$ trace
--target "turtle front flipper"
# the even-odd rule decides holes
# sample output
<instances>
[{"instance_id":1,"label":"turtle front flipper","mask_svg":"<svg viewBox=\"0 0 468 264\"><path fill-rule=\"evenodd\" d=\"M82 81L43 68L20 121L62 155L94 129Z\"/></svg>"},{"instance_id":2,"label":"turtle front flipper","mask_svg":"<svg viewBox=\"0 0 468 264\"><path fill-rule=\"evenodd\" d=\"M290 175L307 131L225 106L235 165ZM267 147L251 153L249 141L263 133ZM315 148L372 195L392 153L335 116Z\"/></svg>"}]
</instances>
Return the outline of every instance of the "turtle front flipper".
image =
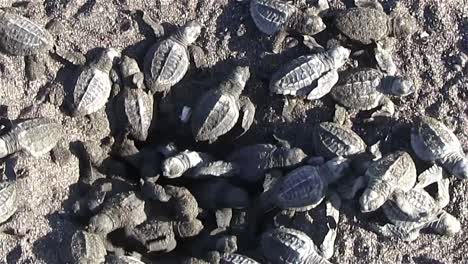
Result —
<instances>
[{"instance_id":1,"label":"turtle front flipper","mask_svg":"<svg viewBox=\"0 0 468 264\"><path fill-rule=\"evenodd\" d=\"M397 68L395 64L392 56L394 43L395 43L395 39L393 38L387 38L385 39L380 41L376 43L376 48L374 49L375 57L375 58L380 69L381 70L389 75L395 75L397 71Z\"/></svg>"},{"instance_id":2,"label":"turtle front flipper","mask_svg":"<svg viewBox=\"0 0 468 264\"><path fill-rule=\"evenodd\" d=\"M240 113L242 114L242 121L241 125L242 131L237 137L238 138L240 137L247 132L250 128L254 120L255 112L256 111L255 106L248 97L242 96L240 96L239 101L238 101Z\"/></svg>"},{"instance_id":3,"label":"turtle front flipper","mask_svg":"<svg viewBox=\"0 0 468 264\"><path fill-rule=\"evenodd\" d=\"M317 82L317 86L311 90L307 97L308 100L314 100L322 98L324 96L330 92L334 85L338 82L339 76L338 72L335 70L330 70L330 71L326 73L321 77L319 78Z\"/></svg>"},{"instance_id":4,"label":"turtle front flipper","mask_svg":"<svg viewBox=\"0 0 468 264\"><path fill-rule=\"evenodd\" d=\"M320 255L324 257L325 259L329 259L333 256L334 252L334 244L336 239L338 222L339 222L339 210L341 206L341 202L340 198L337 193L331 192L326 202L326 216L328 221L327 225L328 231L320 247Z\"/></svg>"},{"instance_id":5,"label":"turtle front flipper","mask_svg":"<svg viewBox=\"0 0 468 264\"><path fill-rule=\"evenodd\" d=\"M192 61L197 69L201 68L205 63L206 56L203 50L200 46L194 45L190 45L188 48L189 52L189 56Z\"/></svg>"},{"instance_id":6,"label":"turtle front flipper","mask_svg":"<svg viewBox=\"0 0 468 264\"><path fill-rule=\"evenodd\" d=\"M418 180L417 183L414 188L424 188L436 182L438 182L442 180L443 176L443 170L440 166L436 165L433 165L433 166L423 172L418 176Z\"/></svg>"},{"instance_id":7,"label":"turtle front flipper","mask_svg":"<svg viewBox=\"0 0 468 264\"><path fill-rule=\"evenodd\" d=\"M384 95L381 99L380 103L381 105L381 109L374 112L369 119L365 120L368 122L371 122L376 120L377 119L391 118L394 115L395 111L395 106L393 102L389 97L385 96Z\"/></svg>"},{"instance_id":8,"label":"turtle front flipper","mask_svg":"<svg viewBox=\"0 0 468 264\"><path fill-rule=\"evenodd\" d=\"M435 198L436 204L437 204L439 208L444 208L449 204L450 200L449 187L450 182L448 179L444 179L437 182L437 193Z\"/></svg>"},{"instance_id":9,"label":"turtle front flipper","mask_svg":"<svg viewBox=\"0 0 468 264\"><path fill-rule=\"evenodd\" d=\"M386 224L383 226L381 226L377 224L370 224L369 227L370 230L379 235L389 238L395 238L400 239L404 241L410 242L413 241L418 238L420 233L420 229L418 228L412 229L411 230L410 225L403 224L403 226L399 226L391 224Z\"/></svg>"},{"instance_id":10,"label":"turtle front flipper","mask_svg":"<svg viewBox=\"0 0 468 264\"><path fill-rule=\"evenodd\" d=\"M285 30L281 30L277 32L274 38L272 45L272 51L274 54L278 54L282 52L283 48L283 45L288 34Z\"/></svg>"}]
</instances>

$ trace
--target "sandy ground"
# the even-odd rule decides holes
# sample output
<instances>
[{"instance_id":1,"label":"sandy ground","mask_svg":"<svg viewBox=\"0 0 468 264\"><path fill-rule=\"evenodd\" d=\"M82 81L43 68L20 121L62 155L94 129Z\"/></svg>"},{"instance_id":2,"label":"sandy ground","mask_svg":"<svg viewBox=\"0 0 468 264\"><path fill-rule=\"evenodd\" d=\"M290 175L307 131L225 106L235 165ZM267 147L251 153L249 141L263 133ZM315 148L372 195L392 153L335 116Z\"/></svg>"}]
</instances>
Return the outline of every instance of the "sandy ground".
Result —
<instances>
[{"instance_id":1,"label":"sandy ground","mask_svg":"<svg viewBox=\"0 0 468 264\"><path fill-rule=\"evenodd\" d=\"M141 13L132 11L145 10L154 20L164 22L168 32L174 29L170 25L181 25L189 19L197 19L205 25L198 43L208 55L201 69L191 69L182 82L174 88L181 104L192 105L200 89L199 85L215 76L223 76L231 66L237 64L250 65L252 73L246 92L257 106L256 122L249 133L234 145L266 141L274 133L289 140L294 145L303 147L307 153L314 153L310 143L311 127L318 121L330 120L334 104L330 98L313 102L297 100L293 109L284 108L284 99L279 96L270 96L268 92L268 77L281 63L306 52L302 47L295 48L280 56L267 55L270 39L256 29L248 12L248 5L232 0L144 0L140 1L118 0L113 1L77 0L32 1L26 7L19 5L19 12L44 26L54 19L58 22L52 31L58 46L93 56L93 49L100 47L114 47L138 59L140 63L148 46L155 41L148 27L141 22ZM468 0L397 0L383 1L387 11L397 8L408 9L416 18L420 26L420 31L407 40L398 43L395 57L400 73L413 79L419 88L415 94L403 99L394 99L397 106L397 114L394 122L369 126L359 124L359 117L355 118L355 131L363 135L369 144L390 132L394 133L393 148L409 147L409 126L414 116L424 114L439 118L455 131L466 151L468 148L468 68L460 55L468 52ZM63 239L82 226L73 222L64 207L74 198L73 186L79 178L78 159L73 155L61 162L56 162L48 155L38 159L22 155L17 165L19 202L18 211L9 221L0 227L6 232L0 235L0 263L60 263L59 249ZM468 213L467 182L451 179L451 202L447 210L459 218L465 232L454 237L443 237L432 234L422 234L418 240L408 243L384 239L367 230L363 225L369 217L356 214L358 207L355 203L347 204L341 219L333 263L466 263ZM20 117L49 116L64 126L65 134L62 144L68 148L69 143L79 140L99 141L110 133L105 119L92 117L72 118L65 113L62 108L64 84L79 69L50 58L47 74L36 81L28 82L25 75L25 61L23 57L12 57L0 53L0 102L2 113L12 120ZM335 8L343 8L350 3L333 0L329 3ZM418 162L418 170L422 170L428 165ZM326 34L318 39L327 39Z\"/></svg>"}]
</instances>

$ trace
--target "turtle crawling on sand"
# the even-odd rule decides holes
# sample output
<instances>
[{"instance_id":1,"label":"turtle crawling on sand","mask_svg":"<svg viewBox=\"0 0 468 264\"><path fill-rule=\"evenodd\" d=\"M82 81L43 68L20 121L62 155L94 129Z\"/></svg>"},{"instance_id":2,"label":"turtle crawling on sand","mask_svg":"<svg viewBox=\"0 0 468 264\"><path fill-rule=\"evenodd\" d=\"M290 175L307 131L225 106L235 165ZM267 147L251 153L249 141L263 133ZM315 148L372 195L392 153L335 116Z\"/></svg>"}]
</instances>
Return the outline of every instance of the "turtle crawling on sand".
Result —
<instances>
[{"instance_id":1,"label":"turtle crawling on sand","mask_svg":"<svg viewBox=\"0 0 468 264\"><path fill-rule=\"evenodd\" d=\"M468 179L468 160L459 140L451 130L440 121L434 118L426 116L422 116L417 119L411 133L411 144L414 151L419 158L425 161L438 163L454 176L463 179Z\"/></svg>"},{"instance_id":2,"label":"turtle crawling on sand","mask_svg":"<svg viewBox=\"0 0 468 264\"><path fill-rule=\"evenodd\" d=\"M161 92L165 93L169 92L170 88L181 80L185 75L188 69L190 63L189 58L189 52L188 47L194 43L199 36L202 28L201 24L196 21L189 21L182 27L169 37L153 45L146 54L144 60L144 67L145 83L152 93Z\"/></svg>"},{"instance_id":3,"label":"turtle crawling on sand","mask_svg":"<svg viewBox=\"0 0 468 264\"><path fill-rule=\"evenodd\" d=\"M317 8L311 8L306 10L302 10L291 4L285 1L277 0L250 0L250 13L255 24L263 33L270 35L275 35L275 39L273 45L273 52L278 53L288 33L296 33L311 36L325 30L326 26L318 14L328 8L328 2L324 1L319 1L320 6Z\"/></svg>"},{"instance_id":4,"label":"turtle crawling on sand","mask_svg":"<svg viewBox=\"0 0 468 264\"><path fill-rule=\"evenodd\" d=\"M270 92L277 94L305 97L309 100L319 99L329 93L333 86L337 83L339 78L338 69L346 63L351 51L341 46L337 46L327 51L315 54L302 56L281 67L272 77L270 83Z\"/></svg>"},{"instance_id":5,"label":"turtle crawling on sand","mask_svg":"<svg viewBox=\"0 0 468 264\"><path fill-rule=\"evenodd\" d=\"M370 68L364 68L355 70L344 72L338 83L331 90L332 97L340 104L348 109L365 110L370 110L382 105L381 109L372 114L372 117L381 116L386 116L390 117L394 115L395 107L389 96L407 96L415 91L413 83L405 78L398 76L387 76L378 70Z\"/></svg>"},{"instance_id":6,"label":"turtle crawling on sand","mask_svg":"<svg viewBox=\"0 0 468 264\"><path fill-rule=\"evenodd\" d=\"M221 83L218 88L210 90L203 95L196 106L191 118L192 133L196 141L207 141L211 143L215 142L218 138L231 130L236 124L242 112L241 123L242 131L241 135L249 129L254 119L255 107L248 97L241 96L247 81L250 77L250 72L248 67L243 67L237 66L226 80Z\"/></svg>"}]
</instances>

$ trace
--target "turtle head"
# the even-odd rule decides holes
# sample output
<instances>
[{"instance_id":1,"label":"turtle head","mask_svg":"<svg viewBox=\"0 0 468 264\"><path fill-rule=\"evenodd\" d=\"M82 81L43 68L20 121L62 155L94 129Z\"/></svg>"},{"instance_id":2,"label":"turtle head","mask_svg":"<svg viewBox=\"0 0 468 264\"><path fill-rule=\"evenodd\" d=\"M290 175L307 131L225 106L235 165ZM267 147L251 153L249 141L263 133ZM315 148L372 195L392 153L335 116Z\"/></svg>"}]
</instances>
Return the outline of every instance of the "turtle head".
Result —
<instances>
[{"instance_id":1,"label":"turtle head","mask_svg":"<svg viewBox=\"0 0 468 264\"><path fill-rule=\"evenodd\" d=\"M186 41L187 45L194 43L201 33L201 29L202 27L200 23L194 20L191 20L185 24L181 30L181 34L182 34L184 40Z\"/></svg>"},{"instance_id":2,"label":"turtle head","mask_svg":"<svg viewBox=\"0 0 468 264\"><path fill-rule=\"evenodd\" d=\"M344 65L349 57L351 52L350 50L342 46L336 46L329 50L329 53L330 55L333 59L335 63L335 67L338 68Z\"/></svg>"},{"instance_id":3,"label":"turtle head","mask_svg":"<svg viewBox=\"0 0 468 264\"><path fill-rule=\"evenodd\" d=\"M235 82L245 86L245 84L250 77L250 71L248 66L238 66L237 65L231 74L230 79L234 80Z\"/></svg>"},{"instance_id":4,"label":"turtle head","mask_svg":"<svg viewBox=\"0 0 468 264\"><path fill-rule=\"evenodd\" d=\"M197 235L202 231L203 227L203 225L201 221L197 219L192 220L188 222L189 221L177 222L177 223L176 227L174 229L176 233L179 237L184 238L192 237Z\"/></svg>"},{"instance_id":5,"label":"turtle head","mask_svg":"<svg viewBox=\"0 0 468 264\"><path fill-rule=\"evenodd\" d=\"M344 176L348 169L350 165L350 160L342 157L338 156L326 162L324 165L329 172L327 178L329 182L333 182Z\"/></svg>"},{"instance_id":6,"label":"turtle head","mask_svg":"<svg viewBox=\"0 0 468 264\"><path fill-rule=\"evenodd\" d=\"M106 234L107 234L112 231L114 227L112 219L106 214L100 214L93 216L90 220L88 227L88 231L95 233Z\"/></svg>"},{"instance_id":7,"label":"turtle head","mask_svg":"<svg viewBox=\"0 0 468 264\"><path fill-rule=\"evenodd\" d=\"M308 13L310 12L305 12L301 21L299 24L300 29L299 27L298 31L303 34L306 35L310 35L308 36L314 35L326 29L326 26L322 19L318 16L314 14Z\"/></svg>"},{"instance_id":8,"label":"turtle head","mask_svg":"<svg viewBox=\"0 0 468 264\"><path fill-rule=\"evenodd\" d=\"M162 166L162 170L163 176L167 177L168 178L174 178L179 177L184 173L185 169L184 163L178 158L174 157L170 157L172 158L168 158L163 162Z\"/></svg>"},{"instance_id":9,"label":"turtle head","mask_svg":"<svg viewBox=\"0 0 468 264\"><path fill-rule=\"evenodd\" d=\"M289 149L286 156L287 164L292 165L294 165L302 162L303 161L307 158L307 156L302 149L298 148L293 148Z\"/></svg>"},{"instance_id":10,"label":"turtle head","mask_svg":"<svg viewBox=\"0 0 468 264\"><path fill-rule=\"evenodd\" d=\"M103 50L101 54L95 63L96 67L103 71L108 72L110 71L113 65L116 58L120 56L119 52L116 49L112 48L108 48L104 50Z\"/></svg>"},{"instance_id":11,"label":"turtle head","mask_svg":"<svg viewBox=\"0 0 468 264\"><path fill-rule=\"evenodd\" d=\"M376 210L382 206L386 201L387 199L385 195L383 193L376 190L372 188L367 188L361 196L359 202L360 202L361 210L364 213L371 212Z\"/></svg>"},{"instance_id":12,"label":"turtle head","mask_svg":"<svg viewBox=\"0 0 468 264\"><path fill-rule=\"evenodd\" d=\"M401 77L394 77L393 80L392 85L391 83L390 93L395 96L406 96L411 94L415 92L415 87L413 82L407 79L405 79Z\"/></svg>"},{"instance_id":13,"label":"turtle head","mask_svg":"<svg viewBox=\"0 0 468 264\"><path fill-rule=\"evenodd\" d=\"M435 228L437 232L443 235L447 235L451 236L456 234L461 231L461 226L460 222L457 218L450 214L446 212L443 212L438 221L436 224Z\"/></svg>"},{"instance_id":14,"label":"turtle head","mask_svg":"<svg viewBox=\"0 0 468 264\"><path fill-rule=\"evenodd\" d=\"M416 20L413 16L403 13L405 14L394 14L393 17L392 22L393 34L397 37L404 37L409 36L413 34L417 31L417 24Z\"/></svg>"},{"instance_id":15,"label":"turtle head","mask_svg":"<svg viewBox=\"0 0 468 264\"><path fill-rule=\"evenodd\" d=\"M452 170L452 174L457 177L461 179L468 179L468 158L462 156L454 165L453 169Z\"/></svg>"}]
</instances>

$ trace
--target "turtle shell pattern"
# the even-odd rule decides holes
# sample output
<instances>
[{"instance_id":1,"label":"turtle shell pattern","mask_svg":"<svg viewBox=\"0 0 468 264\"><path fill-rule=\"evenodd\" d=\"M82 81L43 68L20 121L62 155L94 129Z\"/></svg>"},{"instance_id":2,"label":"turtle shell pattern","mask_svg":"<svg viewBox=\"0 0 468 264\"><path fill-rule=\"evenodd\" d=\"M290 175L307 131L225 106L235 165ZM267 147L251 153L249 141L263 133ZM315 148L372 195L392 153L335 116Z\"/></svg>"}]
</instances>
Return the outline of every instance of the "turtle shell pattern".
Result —
<instances>
[{"instance_id":1,"label":"turtle shell pattern","mask_svg":"<svg viewBox=\"0 0 468 264\"><path fill-rule=\"evenodd\" d=\"M279 228L268 231L261 236L261 248L266 258L274 263L305 263L309 256L315 253L315 245L311 238L304 233L295 229L285 228Z\"/></svg>"},{"instance_id":2,"label":"turtle shell pattern","mask_svg":"<svg viewBox=\"0 0 468 264\"><path fill-rule=\"evenodd\" d=\"M359 42L366 45L372 44L374 42L382 39L389 35L389 16L385 12L372 8L351 8L346 10L341 14L337 16L335 23L337 28L345 35L352 40Z\"/></svg>"},{"instance_id":3,"label":"turtle shell pattern","mask_svg":"<svg viewBox=\"0 0 468 264\"><path fill-rule=\"evenodd\" d=\"M84 231L78 231L72 236L71 243L71 247L72 259L77 263L86 263L90 262L97 263L101 263L104 261L106 254L106 249L104 244L100 236L96 234L91 233Z\"/></svg>"},{"instance_id":4,"label":"turtle shell pattern","mask_svg":"<svg viewBox=\"0 0 468 264\"><path fill-rule=\"evenodd\" d=\"M331 89L331 94L338 103L349 109L368 110L378 107L380 101L384 95L377 89L381 86L381 81L384 76L381 72L375 69L367 68L345 74L340 80L336 86Z\"/></svg>"},{"instance_id":5,"label":"turtle shell pattern","mask_svg":"<svg viewBox=\"0 0 468 264\"><path fill-rule=\"evenodd\" d=\"M411 190L415 184L417 175L415 163L409 154L403 151L398 151L391 153L372 163L365 173L369 180L368 186L375 186L384 182L391 188L398 188L405 192Z\"/></svg>"},{"instance_id":6,"label":"turtle shell pattern","mask_svg":"<svg viewBox=\"0 0 468 264\"><path fill-rule=\"evenodd\" d=\"M432 196L424 190L420 189L413 189L407 192L399 192L389 201L383 206L383 210L385 214L392 224L397 225L402 222L410 221L417 222L422 222L429 217L433 217L437 212L438 208L436 202ZM416 213L407 213L407 210L409 210Z\"/></svg>"},{"instance_id":7,"label":"turtle shell pattern","mask_svg":"<svg viewBox=\"0 0 468 264\"><path fill-rule=\"evenodd\" d=\"M3 49L7 52L13 55L30 55L39 53L51 49L53 44L53 39L49 32L42 27L30 20L22 16L1 11L0 12L0 42Z\"/></svg>"},{"instance_id":8,"label":"turtle shell pattern","mask_svg":"<svg viewBox=\"0 0 468 264\"><path fill-rule=\"evenodd\" d=\"M272 35L281 30L284 24L286 24L289 18L296 9L295 7L289 4L284 1L272 0L252 0L250 3L250 12L253 20L257 27L265 34Z\"/></svg>"},{"instance_id":9,"label":"turtle shell pattern","mask_svg":"<svg viewBox=\"0 0 468 264\"><path fill-rule=\"evenodd\" d=\"M6 221L15 213L17 208L16 203L16 184L8 181L7 181L0 183L0 224Z\"/></svg>"},{"instance_id":10,"label":"turtle shell pattern","mask_svg":"<svg viewBox=\"0 0 468 264\"><path fill-rule=\"evenodd\" d=\"M110 95L111 91L111 87L112 83L109 77L109 73L92 67L87 67L79 76L77 80L74 92L74 100L76 107L74 111L74 115L87 115L96 112L103 107L104 107Z\"/></svg>"},{"instance_id":11,"label":"turtle shell pattern","mask_svg":"<svg viewBox=\"0 0 468 264\"><path fill-rule=\"evenodd\" d=\"M276 206L277 206L283 209L299 208L314 205L318 203L323 199L326 186L321 177L320 173L317 169L317 167L311 166L303 166L292 171L282 180L278 183L278 188L276 194Z\"/></svg>"},{"instance_id":12,"label":"turtle shell pattern","mask_svg":"<svg viewBox=\"0 0 468 264\"><path fill-rule=\"evenodd\" d=\"M153 115L153 97L142 90L138 89L125 89L123 93L123 107L124 115L126 119L127 128L132 136L136 139L140 141L145 141L148 135L148 133L151 123Z\"/></svg>"},{"instance_id":13,"label":"turtle shell pattern","mask_svg":"<svg viewBox=\"0 0 468 264\"><path fill-rule=\"evenodd\" d=\"M187 71L189 66L189 57L186 45L183 44L171 38L169 38L153 45L146 54L144 61L144 70L146 85L154 92L163 92L180 81L183 78Z\"/></svg>"},{"instance_id":14,"label":"turtle shell pattern","mask_svg":"<svg viewBox=\"0 0 468 264\"><path fill-rule=\"evenodd\" d=\"M246 256L234 253L226 253L228 254L223 254L221 257L220 264L258 264L260 263Z\"/></svg>"},{"instance_id":15,"label":"turtle shell pattern","mask_svg":"<svg viewBox=\"0 0 468 264\"><path fill-rule=\"evenodd\" d=\"M230 94L212 90L207 92L200 100L196 107L192 117L192 131L194 136L197 141L205 141L215 139L231 130L235 125L239 117L239 110L237 102L237 98Z\"/></svg>"},{"instance_id":16,"label":"turtle shell pattern","mask_svg":"<svg viewBox=\"0 0 468 264\"><path fill-rule=\"evenodd\" d=\"M33 156L34 157L38 157L43 155L50 151L57 143L62 136L63 131L60 125L51 120L47 118L38 118L34 119L30 119L22 122L16 125L12 131L15 135L20 149Z\"/></svg>"},{"instance_id":17,"label":"turtle shell pattern","mask_svg":"<svg viewBox=\"0 0 468 264\"><path fill-rule=\"evenodd\" d=\"M453 132L442 123L434 118L425 116L426 117L420 117L413 130L411 137L411 143L414 150L420 159L427 161L434 161L443 157L450 153L458 152L463 153L460 142Z\"/></svg>"},{"instance_id":18,"label":"turtle shell pattern","mask_svg":"<svg viewBox=\"0 0 468 264\"><path fill-rule=\"evenodd\" d=\"M339 156L343 157L347 157L361 153L363 153L366 149L366 145L362 138L352 130L332 122L322 122L314 129L313 141L317 154L328 159Z\"/></svg>"},{"instance_id":19,"label":"turtle shell pattern","mask_svg":"<svg viewBox=\"0 0 468 264\"><path fill-rule=\"evenodd\" d=\"M297 58L280 68L273 76L270 82L270 89L272 93L287 95L295 95L304 96L308 93L301 94L302 89L312 86L315 81L325 73L334 68L332 64L332 60L327 53L317 53L319 54L307 55Z\"/></svg>"}]
</instances>

